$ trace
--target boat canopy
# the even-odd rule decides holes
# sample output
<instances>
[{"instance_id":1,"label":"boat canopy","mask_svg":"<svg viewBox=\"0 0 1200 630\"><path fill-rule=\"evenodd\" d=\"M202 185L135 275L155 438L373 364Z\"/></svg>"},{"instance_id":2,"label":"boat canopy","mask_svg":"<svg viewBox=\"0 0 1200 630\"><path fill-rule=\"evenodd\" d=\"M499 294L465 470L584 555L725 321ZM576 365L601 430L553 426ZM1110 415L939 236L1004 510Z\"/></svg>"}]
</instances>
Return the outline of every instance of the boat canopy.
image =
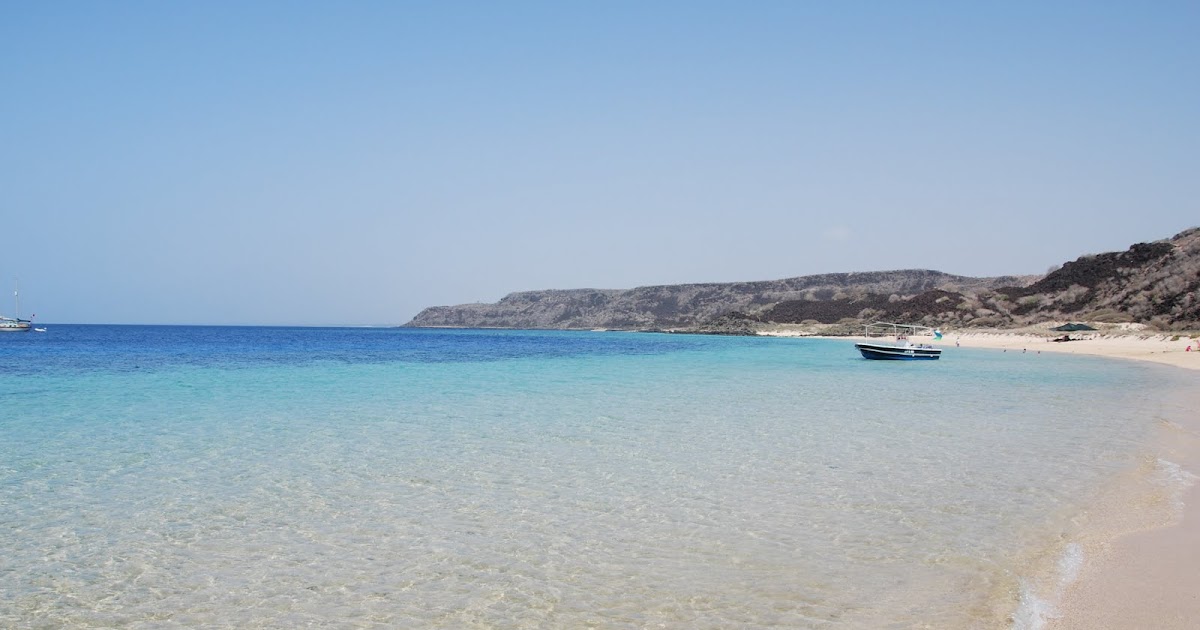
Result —
<instances>
[{"instance_id":1,"label":"boat canopy","mask_svg":"<svg viewBox=\"0 0 1200 630\"><path fill-rule=\"evenodd\" d=\"M864 335L868 337L877 336L891 336L896 337L914 335L934 335L936 331L931 327L915 325L902 324L887 322L875 322L864 325Z\"/></svg>"}]
</instances>

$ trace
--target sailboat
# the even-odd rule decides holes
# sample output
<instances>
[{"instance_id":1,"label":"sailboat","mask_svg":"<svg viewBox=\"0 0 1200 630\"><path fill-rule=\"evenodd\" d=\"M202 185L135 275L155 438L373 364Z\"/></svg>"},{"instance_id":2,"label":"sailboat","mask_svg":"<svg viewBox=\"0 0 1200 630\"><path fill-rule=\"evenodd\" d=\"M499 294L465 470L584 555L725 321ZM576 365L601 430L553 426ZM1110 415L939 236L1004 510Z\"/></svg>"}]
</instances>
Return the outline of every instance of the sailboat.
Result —
<instances>
[{"instance_id":1,"label":"sailboat","mask_svg":"<svg viewBox=\"0 0 1200 630\"><path fill-rule=\"evenodd\" d=\"M19 292L17 288L14 288L14 307L15 305L14 317L10 318L4 316L0 316L0 332L29 332L32 328L32 324L31 320L21 319L19 315Z\"/></svg>"}]
</instances>

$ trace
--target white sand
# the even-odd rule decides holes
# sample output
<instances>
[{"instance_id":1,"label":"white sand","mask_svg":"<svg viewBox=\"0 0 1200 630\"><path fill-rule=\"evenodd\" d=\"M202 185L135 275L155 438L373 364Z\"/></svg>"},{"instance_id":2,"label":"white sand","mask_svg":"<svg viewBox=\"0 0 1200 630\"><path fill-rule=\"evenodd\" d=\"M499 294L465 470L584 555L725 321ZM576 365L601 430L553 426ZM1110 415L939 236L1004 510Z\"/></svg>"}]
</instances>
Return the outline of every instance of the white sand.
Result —
<instances>
[{"instance_id":1,"label":"white sand","mask_svg":"<svg viewBox=\"0 0 1200 630\"><path fill-rule=\"evenodd\" d=\"M1200 371L1200 340L1190 335L1135 335L1117 335L1097 333L1063 333L1076 340L1065 342L1052 342L1052 337L1027 334L1013 334L977 332L969 332L961 334L952 333L945 336L940 344L944 347L958 342L962 347L1003 349L1009 352L1059 352L1149 361Z\"/></svg>"}]
</instances>

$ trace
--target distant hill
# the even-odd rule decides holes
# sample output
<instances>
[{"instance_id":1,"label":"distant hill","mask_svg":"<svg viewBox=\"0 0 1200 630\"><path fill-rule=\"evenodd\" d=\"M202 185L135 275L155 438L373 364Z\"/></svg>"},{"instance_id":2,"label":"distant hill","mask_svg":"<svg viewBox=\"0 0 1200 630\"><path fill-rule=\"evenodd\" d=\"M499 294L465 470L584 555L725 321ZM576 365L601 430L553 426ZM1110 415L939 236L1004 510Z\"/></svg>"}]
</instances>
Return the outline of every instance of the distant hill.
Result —
<instances>
[{"instance_id":1,"label":"distant hill","mask_svg":"<svg viewBox=\"0 0 1200 630\"><path fill-rule=\"evenodd\" d=\"M759 312L788 301L810 301L814 303L862 298L876 294L912 296L931 290L970 292L1005 286L1024 286L1038 277L972 278L925 270L904 270L879 272L824 274L769 281L652 286L623 290L584 289L529 291L510 294L494 304L470 304L426 308L406 326L440 326L559 329L660 329L693 327L734 312Z\"/></svg>"},{"instance_id":2,"label":"distant hill","mask_svg":"<svg viewBox=\"0 0 1200 630\"><path fill-rule=\"evenodd\" d=\"M1193 228L1168 240L1133 245L1128 251L1084 256L1044 276L963 277L926 269L813 275L770 281L652 286L625 290L595 289L527 291L510 294L496 303L428 307L405 326L430 327L669 330L742 334L766 324L853 323L865 320L886 320L929 325L1002 327L1065 319L1104 322L1140 322L1162 330L1194 328L1200 323L1200 228Z\"/></svg>"}]
</instances>

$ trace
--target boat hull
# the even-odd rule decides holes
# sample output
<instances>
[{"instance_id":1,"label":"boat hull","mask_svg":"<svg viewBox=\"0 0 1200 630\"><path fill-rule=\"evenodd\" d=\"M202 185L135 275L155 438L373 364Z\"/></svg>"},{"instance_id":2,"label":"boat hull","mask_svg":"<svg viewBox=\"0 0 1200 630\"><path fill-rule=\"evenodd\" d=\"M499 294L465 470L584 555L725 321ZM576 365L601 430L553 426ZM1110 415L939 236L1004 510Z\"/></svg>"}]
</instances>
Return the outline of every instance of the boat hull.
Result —
<instances>
[{"instance_id":1,"label":"boat hull","mask_svg":"<svg viewBox=\"0 0 1200 630\"><path fill-rule=\"evenodd\" d=\"M13 324L4 323L0 325L0 333L5 332L28 332L31 330L31 326L27 323Z\"/></svg>"},{"instance_id":2,"label":"boat hull","mask_svg":"<svg viewBox=\"0 0 1200 630\"><path fill-rule=\"evenodd\" d=\"M936 360L940 358L941 349L929 347L903 346L884 344L856 343L855 346L865 359L884 360Z\"/></svg>"}]
</instances>

